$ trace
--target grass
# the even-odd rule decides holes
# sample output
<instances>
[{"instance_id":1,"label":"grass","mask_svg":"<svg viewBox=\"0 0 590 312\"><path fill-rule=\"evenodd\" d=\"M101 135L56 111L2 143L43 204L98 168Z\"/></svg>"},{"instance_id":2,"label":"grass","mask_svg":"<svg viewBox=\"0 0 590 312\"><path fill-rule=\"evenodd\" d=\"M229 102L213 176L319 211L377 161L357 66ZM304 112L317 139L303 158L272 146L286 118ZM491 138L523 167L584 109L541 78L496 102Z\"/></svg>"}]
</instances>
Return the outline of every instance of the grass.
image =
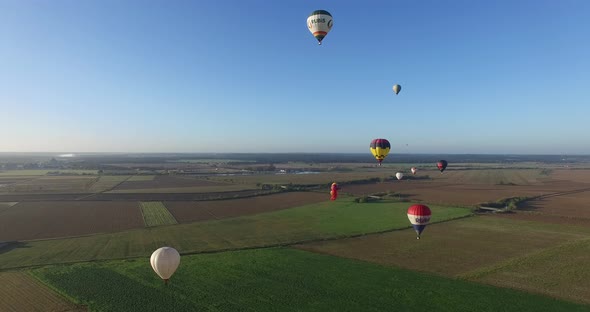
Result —
<instances>
[{"instance_id":1,"label":"grass","mask_svg":"<svg viewBox=\"0 0 590 312\"><path fill-rule=\"evenodd\" d=\"M110 311L148 311L159 310L182 311L433 311L587 311L588 307L532 294L392 268L325 255L321 255L290 249L265 249L182 257L180 266L167 287L152 270L147 257L143 259L49 267L32 270L31 274L76 303L88 305L91 310Z\"/></svg>"},{"instance_id":2,"label":"grass","mask_svg":"<svg viewBox=\"0 0 590 312\"><path fill-rule=\"evenodd\" d=\"M164 225L170 225L178 223L162 202L140 202L140 206L143 218L146 226L148 227Z\"/></svg>"},{"instance_id":3,"label":"grass","mask_svg":"<svg viewBox=\"0 0 590 312\"><path fill-rule=\"evenodd\" d=\"M30 241L19 248L0 254L0 269L46 264L146 256L161 245L169 245L176 246L180 252L186 253L203 252L288 244L303 241L334 238L395 229L408 228L410 225L406 215L408 203L372 203L360 204L349 201L325 202L261 214L216 221L156 227L109 234L103 234L85 237L40 241ZM462 217L472 214L470 210L462 208L430 206L433 211L433 222Z\"/></svg>"}]
</instances>

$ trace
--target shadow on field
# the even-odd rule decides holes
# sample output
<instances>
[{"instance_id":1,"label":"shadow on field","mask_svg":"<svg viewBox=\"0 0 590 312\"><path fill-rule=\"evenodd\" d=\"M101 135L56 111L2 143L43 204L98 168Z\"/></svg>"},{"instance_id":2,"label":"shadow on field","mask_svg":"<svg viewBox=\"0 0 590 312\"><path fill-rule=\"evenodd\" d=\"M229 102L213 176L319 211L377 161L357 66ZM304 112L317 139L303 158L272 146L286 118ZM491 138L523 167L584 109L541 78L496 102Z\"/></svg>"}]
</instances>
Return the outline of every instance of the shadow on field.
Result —
<instances>
[{"instance_id":1,"label":"shadow on field","mask_svg":"<svg viewBox=\"0 0 590 312\"><path fill-rule=\"evenodd\" d=\"M12 251L13 249L20 248L30 248L26 243L17 241L12 241L8 242L0 242L0 254L6 253Z\"/></svg>"},{"instance_id":2,"label":"shadow on field","mask_svg":"<svg viewBox=\"0 0 590 312\"><path fill-rule=\"evenodd\" d=\"M538 200L532 200L530 201L525 201L523 204L519 205L518 210L525 211L535 211L542 207L538 206L542 203Z\"/></svg>"}]
</instances>

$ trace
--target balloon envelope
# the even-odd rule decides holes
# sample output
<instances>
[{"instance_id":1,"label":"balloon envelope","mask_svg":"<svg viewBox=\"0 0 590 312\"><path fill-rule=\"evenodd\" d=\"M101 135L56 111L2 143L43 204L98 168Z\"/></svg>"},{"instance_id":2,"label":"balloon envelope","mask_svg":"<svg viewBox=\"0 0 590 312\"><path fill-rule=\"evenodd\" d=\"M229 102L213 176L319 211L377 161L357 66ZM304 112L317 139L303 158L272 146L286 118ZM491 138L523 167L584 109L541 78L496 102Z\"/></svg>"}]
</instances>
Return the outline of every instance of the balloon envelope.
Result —
<instances>
[{"instance_id":1,"label":"balloon envelope","mask_svg":"<svg viewBox=\"0 0 590 312\"><path fill-rule=\"evenodd\" d=\"M449 163L445 160L439 160L437 163L437 167L440 171L442 173L446 168L448 164Z\"/></svg>"},{"instance_id":2,"label":"balloon envelope","mask_svg":"<svg viewBox=\"0 0 590 312\"><path fill-rule=\"evenodd\" d=\"M397 84L393 86L393 91L394 91L396 95L401 91L401 86Z\"/></svg>"},{"instance_id":3,"label":"balloon envelope","mask_svg":"<svg viewBox=\"0 0 590 312\"><path fill-rule=\"evenodd\" d=\"M150 260L151 265L156 274L166 281L172 276L178 267L180 262L180 256L178 252L174 248L170 247L161 247L152 253Z\"/></svg>"},{"instance_id":4,"label":"balloon envelope","mask_svg":"<svg viewBox=\"0 0 590 312\"><path fill-rule=\"evenodd\" d=\"M417 171L418 170L414 167L412 167L411 170L412 174L414 174L415 176L415 174Z\"/></svg>"},{"instance_id":5,"label":"balloon envelope","mask_svg":"<svg viewBox=\"0 0 590 312\"><path fill-rule=\"evenodd\" d=\"M336 200L338 196L338 191L340 188L337 183L334 182L331 186L330 194L331 196L330 200Z\"/></svg>"},{"instance_id":6,"label":"balloon envelope","mask_svg":"<svg viewBox=\"0 0 590 312\"><path fill-rule=\"evenodd\" d=\"M383 160L388 154L390 150L391 146L389 141L385 139L373 139L370 145L370 150L373 155L379 163L380 166Z\"/></svg>"},{"instance_id":7,"label":"balloon envelope","mask_svg":"<svg viewBox=\"0 0 590 312\"><path fill-rule=\"evenodd\" d=\"M331 29L333 25L333 19L331 15L328 11L322 10L316 10L309 15L307 19L307 25L309 30L312 34L318 41L320 45L322 41Z\"/></svg>"},{"instance_id":8,"label":"balloon envelope","mask_svg":"<svg viewBox=\"0 0 590 312\"><path fill-rule=\"evenodd\" d=\"M400 180L403 178L403 173L399 172L396 173L396 177L399 181Z\"/></svg>"},{"instance_id":9,"label":"balloon envelope","mask_svg":"<svg viewBox=\"0 0 590 312\"><path fill-rule=\"evenodd\" d=\"M416 204L418 205L413 205L409 207L407 214L408 218L416 232L418 236L417 235L418 240L422 232L430 220L431 215L431 211L428 206L424 205Z\"/></svg>"}]
</instances>

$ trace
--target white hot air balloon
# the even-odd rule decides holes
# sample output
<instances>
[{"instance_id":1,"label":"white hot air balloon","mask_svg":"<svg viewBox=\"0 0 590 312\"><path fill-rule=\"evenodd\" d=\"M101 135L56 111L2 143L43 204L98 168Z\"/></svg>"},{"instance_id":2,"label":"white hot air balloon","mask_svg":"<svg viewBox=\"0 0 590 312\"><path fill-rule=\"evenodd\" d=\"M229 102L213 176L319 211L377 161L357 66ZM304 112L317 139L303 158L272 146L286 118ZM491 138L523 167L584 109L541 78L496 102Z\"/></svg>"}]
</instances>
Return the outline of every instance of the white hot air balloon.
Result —
<instances>
[{"instance_id":1,"label":"white hot air balloon","mask_svg":"<svg viewBox=\"0 0 590 312\"><path fill-rule=\"evenodd\" d=\"M401 91L401 86L398 84L397 84L392 87L394 88L392 88L396 95Z\"/></svg>"},{"instance_id":2,"label":"white hot air balloon","mask_svg":"<svg viewBox=\"0 0 590 312\"><path fill-rule=\"evenodd\" d=\"M316 39L321 46L322 41L331 29L333 25L333 19L331 15L328 11L322 10L316 10L309 15L307 19L307 25L309 30Z\"/></svg>"},{"instance_id":3,"label":"white hot air balloon","mask_svg":"<svg viewBox=\"0 0 590 312\"><path fill-rule=\"evenodd\" d=\"M403 178L403 173L399 172L396 173L396 177L399 181L400 180Z\"/></svg>"},{"instance_id":4,"label":"white hot air balloon","mask_svg":"<svg viewBox=\"0 0 590 312\"><path fill-rule=\"evenodd\" d=\"M165 284L167 284L169 279L174 273L178 267L180 262L180 256L177 250L171 247L161 247L152 253L150 260L151 265L156 274L164 280Z\"/></svg>"},{"instance_id":5,"label":"white hot air balloon","mask_svg":"<svg viewBox=\"0 0 590 312\"><path fill-rule=\"evenodd\" d=\"M414 174L415 175L417 171L418 170L414 167L412 167L411 170L412 174Z\"/></svg>"}]
</instances>

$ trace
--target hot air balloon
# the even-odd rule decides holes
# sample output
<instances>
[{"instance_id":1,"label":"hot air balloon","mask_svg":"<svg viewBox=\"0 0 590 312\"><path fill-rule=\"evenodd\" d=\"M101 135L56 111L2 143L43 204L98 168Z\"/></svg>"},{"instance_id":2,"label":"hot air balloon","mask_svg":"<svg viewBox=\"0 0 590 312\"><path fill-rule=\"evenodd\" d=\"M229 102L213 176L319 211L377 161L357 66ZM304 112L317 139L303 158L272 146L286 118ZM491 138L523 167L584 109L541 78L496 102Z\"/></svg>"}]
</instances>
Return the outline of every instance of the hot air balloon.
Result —
<instances>
[{"instance_id":1,"label":"hot air balloon","mask_svg":"<svg viewBox=\"0 0 590 312\"><path fill-rule=\"evenodd\" d=\"M437 163L437 167L440 171L441 173L442 175L442 173L446 168L448 164L446 160L439 160Z\"/></svg>"},{"instance_id":2,"label":"hot air balloon","mask_svg":"<svg viewBox=\"0 0 590 312\"><path fill-rule=\"evenodd\" d=\"M396 173L396 177L399 181L400 180L403 178L403 173L399 172Z\"/></svg>"},{"instance_id":3,"label":"hot air balloon","mask_svg":"<svg viewBox=\"0 0 590 312\"><path fill-rule=\"evenodd\" d=\"M370 145L370 150L371 152L378 162L380 167L382 160L388 155L391 147L389 141L385 139L373 139Z\"/></svg>"},{"instance_id":4,"label":"hot air balloon","mask_svg":"<svg viewBox=\"0 0 590 312\"><path fill-rule=\"evenodd\" d=\"M393 87L393 91L394 91L396 95L401 91L401 86L399 84L395 84Z\"/></svg>"},{"instance_id":5,"label":"hot air balloon","mask_svg":"<svg viewBox=\"0 0 590 312\"><path fill-rule=\"evenodd\" d=\"M150 260L151 266L158 276L164 280L165 284L168 284L168 281L174 273L178 267L180 262L180 256L176 249L169 247L161 247L152 253Z\"/></svg>"},{"instance_id":6,"label":"hot air balloon","mask_svg":"<svg viewBox=\"0 0 590 312\"><path fill-rule=\"evenodd\" d=\"M409 207L407 214L408 218L417 234L417 239L419 239L422 232L430 220L431 215L431 211L428 206L424 205L417 204Z\"/></svg>"},{"instance_id":7,"label":"hot air balloon","mask_svg":"<svg viewBox=\"0 0 590 312\"><path fill-rule=\"evenodd\" d=\"M330 200L336 200L338 196L338 191L340 188L336 182L334 182L333 184L332 182L330 194L331 196Z\"/></svg>"},{"instance_id":8,"label":"hot air balloon","mask_svg":"<svg viewBox=\"0 0 590 312\"><path fill-rule=\"evenodd\" d=\"M411 170L412 174L415 175L417 171L418 170L414 167L412 167Z\"/></svg>"},{"instance_id":9,"label":"hot air balloon","mask_svg":"<svg viewBox=\"0 0 590 312\"><path fill-rule=\"evenodd\" d=\"M309 15L307 19L307 25L309 30L318 41L321 46L322 41L331 29L333 25L333 19L331 15L328 11L322 10L316 10Z\"/></svg>"}]
</instances>

